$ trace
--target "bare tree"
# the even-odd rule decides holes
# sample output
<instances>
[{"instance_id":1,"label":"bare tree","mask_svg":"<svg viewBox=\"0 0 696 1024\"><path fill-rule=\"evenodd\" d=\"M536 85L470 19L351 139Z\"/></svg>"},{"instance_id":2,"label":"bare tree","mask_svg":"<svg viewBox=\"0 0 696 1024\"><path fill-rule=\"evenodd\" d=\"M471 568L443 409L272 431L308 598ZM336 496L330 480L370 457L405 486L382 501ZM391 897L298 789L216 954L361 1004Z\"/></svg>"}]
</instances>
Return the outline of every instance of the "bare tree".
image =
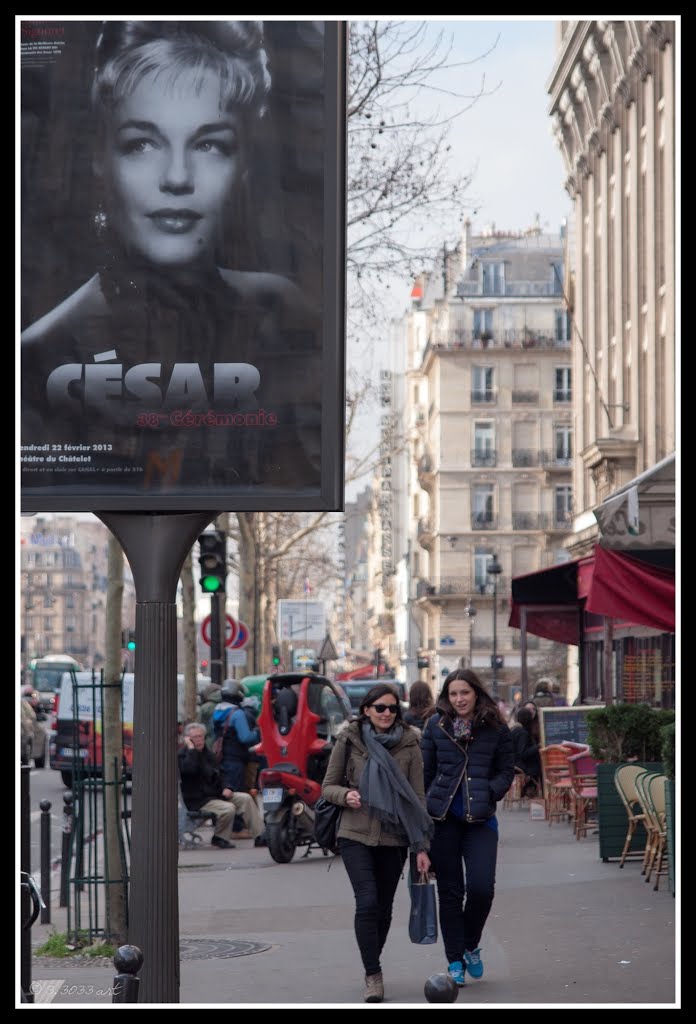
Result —
<instances>
[{"instance_id":1,"label":"bare tree","mask_svg":"<svg viewBox=\"0 0 696 1024\"><path fill-rule=\"evenodd\" d=\"M406 280L416 275L425 261L431 261L443 239L429 235L428 226L461 211L472 175L452 172L449 165L450 133L458 120L483 96L490 94L483 72L477 91L468 95L448 87L446 74L484 59L497 43L470 62L452 62L452 39L426 22L351 21L349 36L348 165L347 201L349 308L351 316L379 318L380 294L395 274ZM439 104L447 98L446 110Z\"/></svg>"}]
</instances>

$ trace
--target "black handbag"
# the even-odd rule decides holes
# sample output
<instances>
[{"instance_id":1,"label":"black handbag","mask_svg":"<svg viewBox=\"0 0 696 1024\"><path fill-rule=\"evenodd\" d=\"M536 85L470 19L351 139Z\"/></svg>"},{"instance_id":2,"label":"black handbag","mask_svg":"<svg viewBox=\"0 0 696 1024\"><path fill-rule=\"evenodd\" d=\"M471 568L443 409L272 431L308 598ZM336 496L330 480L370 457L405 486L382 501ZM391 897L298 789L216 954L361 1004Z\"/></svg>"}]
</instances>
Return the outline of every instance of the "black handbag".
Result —
<instances>
[{"instance_id":1,"label":"black handbag","mask_svg":"<svg viewBox=\"0 0 696 1024\"><path fill-rule=\"evenodd\" d=\"M313 834L315 842L324 849L330 850L333 854L338 850L337 841L337 833L342 811L341 807L328 801L323 797L319 797L314 807L314 817Z\"/></svg>"},{"instance_id":2,"label":"black handbag","mask_svg":"<svg viewBox=\"0 0 696 1024\"><path fill-rule=\"evenodd\" d=\"M409 939L416 944L432 944L437 941L438 933L435 886L425 873L421 873L419 881L412 883L410 887L411 905L409 920Z\"/></svg>"}]
</instances>

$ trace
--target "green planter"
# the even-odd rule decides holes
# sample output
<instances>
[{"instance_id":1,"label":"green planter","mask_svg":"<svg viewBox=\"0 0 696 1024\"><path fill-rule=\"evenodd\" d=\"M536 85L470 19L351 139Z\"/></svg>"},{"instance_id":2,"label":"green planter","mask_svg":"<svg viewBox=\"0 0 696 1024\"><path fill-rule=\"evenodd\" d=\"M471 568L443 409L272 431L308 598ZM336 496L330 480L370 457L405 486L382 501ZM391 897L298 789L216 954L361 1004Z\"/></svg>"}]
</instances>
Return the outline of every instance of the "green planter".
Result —
<instances>
[{"instance_id":1,"label":"green planter","mask_svg":"<svg viewBox=\"0 0 696 1024\"><path fill-rule=\"evenodd\" d=\"M600 858L606 862L613 858L620 859L628 828L628 820L624 806L614 783L614 774L620 763L599 763L597 769L599 850ZM636 828L628 852L637 852L645 848L646 831L639 822ZM631 762L652 771L663 771L662 762Z\"/></svg>"},{"instance_id":2,"label":"green planter","mask_svg":"<svg viewBox=\"0 0 696 1024\"><path fill-rule=\"evenodd\" d=\"M675 780L669 779L665 788L666 818L666 838L668 861L668 868L669 888L671 893L675 896L675 859L674 854L676 837L675 836L676 799L675 788Z\"/></svg>"}]
</instances>

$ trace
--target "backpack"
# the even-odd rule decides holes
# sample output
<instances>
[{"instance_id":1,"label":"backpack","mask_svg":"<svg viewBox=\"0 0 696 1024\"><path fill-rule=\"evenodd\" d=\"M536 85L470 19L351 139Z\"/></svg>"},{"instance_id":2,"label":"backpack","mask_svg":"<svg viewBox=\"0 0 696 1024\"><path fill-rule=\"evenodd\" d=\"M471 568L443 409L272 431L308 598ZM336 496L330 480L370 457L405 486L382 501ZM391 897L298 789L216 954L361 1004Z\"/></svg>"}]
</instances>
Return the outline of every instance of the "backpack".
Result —
<instances>
[{"instance_id":1,"label":"backpack","mask_svg":"<svg viewBox=\"0 0 696 1024\"><path fill-rule=\"evenodd\" d=\"M214 739L211 749L217 764L222 763L224 739L230 723L232 715L235 709L231 709L226 718L221 734Z\"/></svg>"}]
</instances>

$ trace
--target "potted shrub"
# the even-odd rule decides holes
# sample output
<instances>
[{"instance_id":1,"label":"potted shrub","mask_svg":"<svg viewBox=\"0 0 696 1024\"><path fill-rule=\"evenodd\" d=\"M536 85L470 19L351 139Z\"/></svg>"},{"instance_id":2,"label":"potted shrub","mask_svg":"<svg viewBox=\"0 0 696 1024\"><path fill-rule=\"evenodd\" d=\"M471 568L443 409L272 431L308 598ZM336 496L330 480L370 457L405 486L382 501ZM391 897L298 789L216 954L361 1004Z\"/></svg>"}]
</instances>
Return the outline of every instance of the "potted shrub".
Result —
<instances>
[{"instance_id":1,"label":"potted shrub","mask_svg":"<svg viewBox=\"0 0 696 1024\"><path fill-rule=\"evenodd\" d=\"M666 839L669 874L669 883L670 891L675 895L675 863L674 859L675 841L675 816L676 808L675 785L675 742L676 724L673 722L662 727L661 731L662 743L662 759L665 773L669 780L665 789L666 815Z\"/></svg>"},{"instance_id":2,"label":"potted shrub","mask_svg":"<svg viewBox=\"0 0 696 1024\"><path fill-rule=\"evenodd\" d=\"M589 743L592 755L601 762L597 767L598 817L600 856L604 862L621 856L628 825L625 809L614 784L615 770L624 762L638 763L648 769L662 771L662 728L674 720L674 712L655 709L643 704L619 703L600 708L593 708L587 713ZM644 847L646 834L640 825L634 835L629 851L636 852Z\"/></svg>"}]
</instances>

